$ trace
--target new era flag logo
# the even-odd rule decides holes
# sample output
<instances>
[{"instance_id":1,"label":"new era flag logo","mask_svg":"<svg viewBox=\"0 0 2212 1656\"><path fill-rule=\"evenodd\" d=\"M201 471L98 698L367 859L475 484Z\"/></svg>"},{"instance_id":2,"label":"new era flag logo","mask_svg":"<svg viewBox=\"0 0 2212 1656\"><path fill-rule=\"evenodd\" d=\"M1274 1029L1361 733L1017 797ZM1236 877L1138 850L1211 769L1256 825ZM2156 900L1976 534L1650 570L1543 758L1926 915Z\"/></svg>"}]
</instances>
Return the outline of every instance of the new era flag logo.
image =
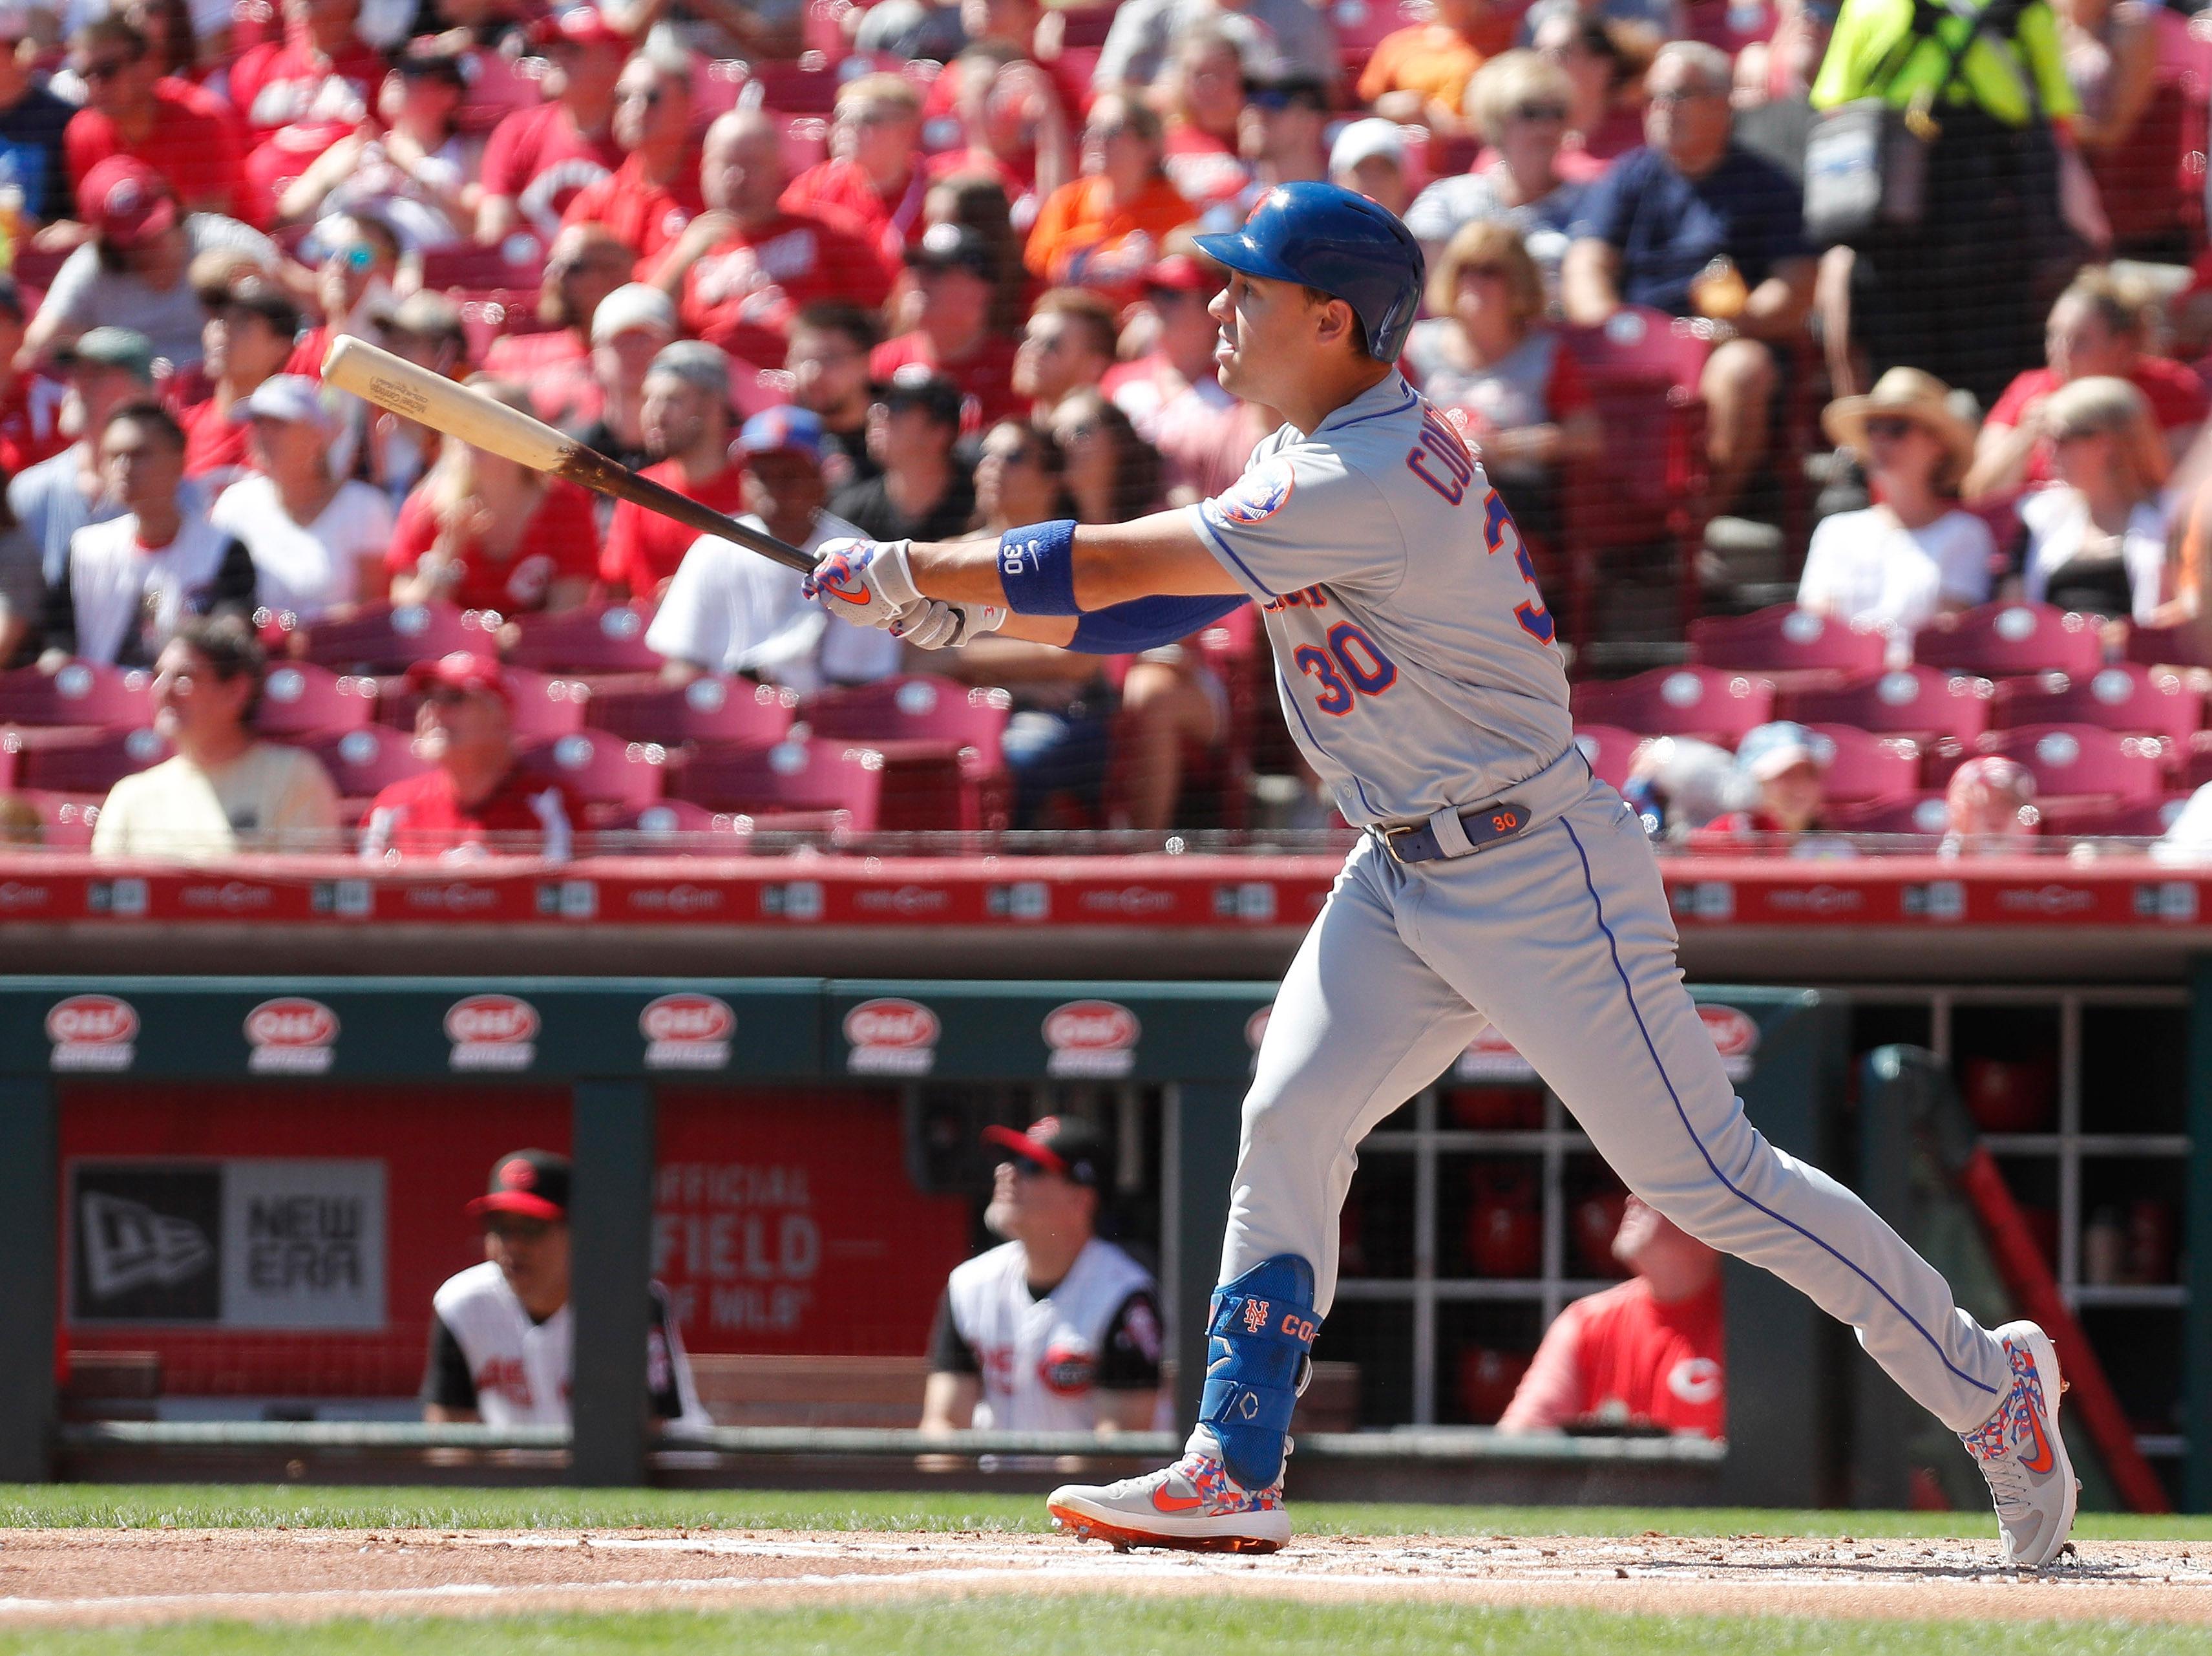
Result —
<instances>
[{"instance_id":1,"label":"new era flag logo","mask_svg":"<svg viewBox=\"0 0 2212 1656\"><path fill-rule=\"evenodd\" d=\"M137 1288L176 1286L205 1269L214 1256L208 1235L189 1221L155 1212L143 1203L94 1191L81 1195L82 1234L88 1285L94 1300L112 1299Z\"/></svg>"}]
</instances>

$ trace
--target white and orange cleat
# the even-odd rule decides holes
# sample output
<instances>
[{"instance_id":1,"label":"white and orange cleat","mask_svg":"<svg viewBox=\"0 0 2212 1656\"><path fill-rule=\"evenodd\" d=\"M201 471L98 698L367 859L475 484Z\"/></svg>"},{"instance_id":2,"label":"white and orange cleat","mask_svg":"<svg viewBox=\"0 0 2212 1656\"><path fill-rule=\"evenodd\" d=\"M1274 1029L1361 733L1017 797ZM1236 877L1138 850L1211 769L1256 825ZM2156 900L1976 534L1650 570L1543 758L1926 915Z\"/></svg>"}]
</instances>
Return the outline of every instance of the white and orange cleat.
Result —
<instances>
[{"instance_id":1,"label":"white and orange cleat","mask_svg":"<svg viewBox=\"0 0 2212 1656\"><path fill-rule=\"evenodd\" d=\"M2063 1385L2053 1343L2039 1324L2023 1320L2005 1324L1994 1330L2004 1345L2010 1366L2011 1386L1996 1412L1979 1428L1960 1435L1979 1464L1994 1497L2006 1562L2016 1568L2039 1568L2056 1557L2069 1537L2075 1516L2079 1487L2058 1426L2059 1400Z\"/></svg>"},{"instance_id":2,"label":"white and orange cleat","mask_svg":"<svg viewBox=\"0 0 2212 1656\"><path fill-rule=\"evenodd\" d=\"M1219 1458L1192 1451L1167 1469L1103 1486L1067 1485L1053 1491L1047 1505L1057 1527L1081 1539L1102 1539L1119 1549L1149 1547L1197 1551L1273 1552L1286 1543L1291 1532L1279 1479L1267 1490L1249 1491L1236 1484Z\"/></svg>"}]
</instances>

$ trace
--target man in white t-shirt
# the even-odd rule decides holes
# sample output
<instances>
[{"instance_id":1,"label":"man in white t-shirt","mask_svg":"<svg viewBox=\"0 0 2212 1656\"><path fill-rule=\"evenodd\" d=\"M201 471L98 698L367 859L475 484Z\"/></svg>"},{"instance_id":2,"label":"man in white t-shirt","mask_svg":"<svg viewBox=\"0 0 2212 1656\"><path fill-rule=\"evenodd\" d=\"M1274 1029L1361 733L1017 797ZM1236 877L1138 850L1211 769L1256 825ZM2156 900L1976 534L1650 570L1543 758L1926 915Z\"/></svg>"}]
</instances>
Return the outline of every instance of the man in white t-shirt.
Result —
<instances>
[{"instance_id":1,"label":"man in white t-shirt","mask_svg":"<svg viewBox=\"0 0 2212 1656\"><path fill-rule=\"evenodd\" d=\"M245 546L210 522L196 491L187 490L183 477L184 435L174 417L155 402L128 403L111 412L99 436L97 451L103 487L125 508L124 515L88 525L72 534L60 571L47 590L43 663L73 658L104 665L149 666L185 617L228 610L249 614L254 603L255 571Z\"/></svg>"},{"instance_id":2,"label":"man in white t-shirt","mask_svg":"<svg viewBox=\"0 0 2212 1656\"><path fill-rule=\"evenodd\" d=\"M568 1157L536 1148L503 1155L493 1167L488 1193L469 1202L467 1212L484 1224L486 1259L448 1279L434 1294L429 1354L420 1397L427 1422L480 1422L495 1428L529 1425L568 1426L574 1331L568 1207L572 1167ZM696 1432L713 1423L699 1400L665 1292L653 1283L646 1355L650 1413L669 1431Z\"/></svg>"},{"instance_id":3,"label":"man in white t-shirt","mask_svg":"<svg viewBox=\"0 0 2212 1656\"><path fill-rule=\"evenodd\" d=\"M664 679L680 684L705 674L748 673L806 694L833 684L868 683L898 671L900 641L876 630L829 626L824 603L802 595L799 575L720 538L702 537L691 546L670 582L647 636L647 645L665 658ZM742 520L812 554L823 541L860 532L824 510L823 434L819 417L803 408L779 405L747 420L740 433L748 514Z\"/></svg>"}]
</instances>

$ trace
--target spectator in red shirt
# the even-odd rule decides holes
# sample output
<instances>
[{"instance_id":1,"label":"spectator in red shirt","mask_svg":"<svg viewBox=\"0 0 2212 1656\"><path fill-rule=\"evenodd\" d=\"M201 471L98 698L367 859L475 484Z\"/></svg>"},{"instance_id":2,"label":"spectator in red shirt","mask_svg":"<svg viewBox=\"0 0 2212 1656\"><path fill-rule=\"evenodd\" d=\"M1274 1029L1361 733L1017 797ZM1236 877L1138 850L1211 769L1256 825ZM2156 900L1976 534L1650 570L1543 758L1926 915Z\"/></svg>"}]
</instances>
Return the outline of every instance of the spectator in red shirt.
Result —
<instances>
[{"instance_id":1,"label":"spectator in red shirt","mask_svg":"<svg viewBox=\"0 0 2212 1656\"><path fill-rule=\"evenodd\" d=\"M1060 405L1076 393L1097 387L1115 363L1118 332L1116 307L1096 292L1081 288L1058 288L1042 295L1032 310L1014 364L1014 391L1030 400L1033 418L1048 424Z\"/></svg>"},{"instance_id":2,"label":"spectator in red shirt","mask_svg":"<svg viewBox=\"0 0 2212 1656\"><path fill-rule=\"evenodd\" d=\"M204 368L212 383L212 394L183 411L180 420L185 432L185 474L206 478L212 491L219 491L249 467L248 426L231 414L263 382L283 371L294 350L301 320L299 308L284 290L259 273L246 273L200 296L209 313L203 332Z\"/></svg>"},{"instance_id":3,"label":"spectator in red shirt","mask_svg":"<svg viewBox=\"0 0 2212 1656\"><path fill-rule=\"evenodd\" d=\"M615 89L628 43L591 7L578 7L539 24L533 33L554 66L543 84L549 101L502 119L487 143L481 166L482 188L476 228L478 242L497 247L520 228L550 243L560 227L562 216L577 192L617 169L624 158L611 129Z\"/></svg>"},{"instance_id":4,"label":"spectator in red shirt","mask_svg":"<svg viewBox=\"0 0 2212 1656\"><path fill-rule=\"evenodd\" d=\"M1198 212L1238 196L1250 181L1250 170L1238 150L1238 124L1243 105L1246 68L1238 44L1218 22L1204 19L1183 28L1152 88L1153 97L1167 115L1164 163L1170 183Z\"/></svg>"},{"instance_id":5,"label":"spectator in red shirt","mask_svg":"<svg viewBox=\"0 0 2212 1656\"><path fill-rule=\"evenodd\" d=\"M1018 411L1021 400L1015 388L1018 356L1012 339L993 328L992 303L998 283L987 243L977 232L962 224L934 223L906 257L920 296L919 326L912 332L884 342L872 353L869 369L877 381L887 381L902 368L914 364L951 380L962 393L964 422L970 426L988 423Z\"/></svg>"},{"instance_id":6,"label":"spectator in red shirt","mask_svg":"<svg viewBox=\"0 0 2212 1656\"><path fill-rule=\"evenodd\" d=\"M830 143L832 157L793 179L782 195L782 205L791 212L814 214L854 224L881 247L887 260L896 260L924 230L923 199L927 181L921 158L921 96L914 83L894 73L876 73L860 76L839 88Z\"/></svg>"},{"instance_id":7,"label":"spectator in red shirt","mask_svg":"<svg viewBox=\"0 0 2212 1656\"><path fill-rule=\"evenodd\" d=\"M58 453L67 445L56 421L64 393L61 386L44 380L18 366L25 336L27 316L21 293L12 278L0 275L0 471L11 479L25 468Z\"/></svg>"},{"instance_id":8,"label":"spectator in red shirt","mask_svg":"<svg viewBox=\"0 0 2212 1656\"><path fill-rule=\"evenodd\" d=\"M934 181L961 174L987 174L1000 183L1025 223L1032 222L1040 202L1073 175L1073 143L1065 106L1048 75L1012 46L992 40L971 46L932 84L929 110L935 110L939 90L950 81L958 92L942 114L928 116L924 136L939 150L928 161L928 177Z\"/></svg>"},{"instance_id":9,"label":"spectator in red shirt","mask_svg":"<svg viewBox=\"0 0 2212 1656\"><path fill-rule=\"evenodd\" d=\"M283 38L249 49L229 70L229 95L246 129L246 174L254 202L253 223L270 223L276 198L326 149L354 131L367 119L386 69L381 55L356 33L361 0L283 0Z\"/></svg>"},{"instance_id":10,"label":"spectator in red shirt","mask_svg":"<svg viewBox=\"0 0 2212 1656\"><path fill-rule=\"evenodd\" d=\"M398 237L389 224L365 211L325 218L301 251L304 257L319 243L322 255L316 268L315 300L324 320L301 335L284 372L319 379L330 340L340 332L373 338L380 319L392 309L401 251Z\"/></svg>"},{"instance_id":11,"label":"spectator in red shirt","mask_svg":"<svg viewBox=\"0 0 2212 1656\"><path fill-rule=\"evenodd\" d=\"M576 485L458 442L443 444L438 460L401 507L386 562L394 603L443 602L506 613L571 609L585 601L599 569L599 539L589 496ZM479 374L464 383L525 412L528 402L519 387Z\"/></svg>"},{"instance_id":12,"label":"spectator in red shirt","mask_svg":"<svg viewBox=\"0 0 2212 1656\"><path fill-rule=\"evenodd\" d=\"M84 26L72 42L72 67L87 88L87 104L70 119L64 141L71 179L78 186L97 164L112 156L127 155L140 161L165 179L187 213L205 211L243 218L248 204L239 138L231 123L212 110L204 94L185 82L161 77L143 34L117 15L108 15Z\"/></svg>"},{"instance_id":13,"label":"spectator in red shirt","mask_svg":"<svg viewBox=\"0 0 2212 1656\"><path fill-rule=\"evenodd\" d=\"M1651 1425L1717 1440L1725 1435L1723 1308L1719 1255L1632 1196L1613 1245L1613 1256L1636 1274L1626 1282L1569 1304L1553 1321L1498 1427L1501 1432L1523 1434L1571 1427Z\"/></svg>"},{"instance_id":14,"label":"spectator in red shirt","mask_svg":"<svg viewBox=\"0 0 2212 1656\"><path fill-rule=\"evenodd\" d=\"M733 515L745 510L743 471L731 461L731 385L726 356L702 341L675 341L656 356L644 381L643 435L647 450L658 457L641 474L717 511ZM698 531L629 502L616 504L600 565L601 580L614 591L641 598L655 598L698 536Z\"/></svg>"},{"instance_id":15,"label":"spectator in red shirt","mask_svg":"<svg viewBox=\"0 0 2212 1656\"><path fill-rule=\"evenodd\" d=\"M1214 353L1220 333L1208 307L1220 284L1207 266L1188 254L1175 254L1156 265L1145 277L1145 307L1152 325L1152 348L1146 356L1108 372L1102 384L1141 437L1160 452L1168 503L1185 506L1221 492L1242 469L1241 459L1225 478L1220 473L1219 458L1237 446L1234 436L1249 426L1246 406L1220 387ZM1246 457L1256 435L1243 443Z\"/></svg>"},{"instance_id":16,"label":"spectator in red shirt","mask_svg":"<svg viewBox=\"0 0 2212 1656\"><path fill-rule=\"evenodd\" d=\"M396 860L411 855L465 859L499 851L562 861L571 855L582 808L557 781L527 775L519 765L514 731L513 689L495 660L456 652L434 661L417 663L406 675L409 687L424 693L416 712L415 751L434 768L386 788L375 797L362 830L362 855L374 861Z\"/></svg>"},{"instance_id":17,"label":"spectator in red shirt","mask_svg":"<svg viewBox=\"0 0 2212 1656\"><path fill-rule=\"evenodd\" d=\"M638 280L652 281L662 254L703 210L697 169L690 160L691 67L688 52L655 49L641 52L623 66L617 84L611 131L626 156L616 172L586 186L574 198L563 216L562 223L601 222L635 254Z\"/></svg>"},{"instance_id":18,"label":"spectator in red shirt","mask_svg":"<svg viewBox=\"0 0 2212 1656\"><path fill-rule=\"evenodd\" d=\"M547 332L500 337L486 350L483 370L500 379L527 387L536 417L565 429L598 418L601 399L589 367L592 326L600 304L629 280L633 256L606 226L593 223L565 227L556 234L544 269L537 309L538 320Z\"/></svg>"},{"instance_id":19,"label":"spectator in red shirt","mask_svg":"<svg viewBox=\"0 0 2212 1656\"><path fill-rule=\"evenodd\" d=\"M2051 478L2053 454L2045 410L2050 396L2065 384L2097 376L2127 380L2142 392L2172 458L2178 460L2196 435L2208 412L2207 393L2197 373L2185 365L2146 352L2147 319L2142 304L2101 268L2084 271L2059 295L2048 315L2045 334L2046 366L2020 373L1990 409L1978 439L1975 456L1961 490L1967 501L2006 496Z\"/></svg>"},{"instance_id":20,"label":"spectator in red shirt","mask_svg":"<svg viewBox=\"0 0 2212 1656\"><path fill-rule=\"evenodd\" d=\"M685 329L761 368L781 366L793 313L817 300L838 300L878 310L890 295L893 277L875 241L821 214L789 205L779 136L773 119L758 110L740 110L716 119L706 135L701 161L702 195L709 210L695 222L661 263L654 284L682 295L679 313Z\"/></svg>"}]
</instances>

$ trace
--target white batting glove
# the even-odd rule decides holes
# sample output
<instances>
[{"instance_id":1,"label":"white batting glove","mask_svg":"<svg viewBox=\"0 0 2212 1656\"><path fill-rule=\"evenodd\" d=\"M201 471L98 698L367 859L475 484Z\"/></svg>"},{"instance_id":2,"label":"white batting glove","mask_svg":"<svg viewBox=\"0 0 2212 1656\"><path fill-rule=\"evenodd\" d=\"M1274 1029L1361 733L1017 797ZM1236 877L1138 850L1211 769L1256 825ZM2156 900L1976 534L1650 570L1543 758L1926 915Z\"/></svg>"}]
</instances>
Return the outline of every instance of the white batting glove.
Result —
<instances>
[{"instance_id":1,"label":"white batting glove","mask_svg":"<svg viewBox=\"0 0 2212 1656\"><path fill-rule=\"evenodd\" d=\"M902 611L888 630L895 636L921 648L931 650L961 647L983 633L996 631L1004 624L1010 612L1002 606L986 605L972 606L927 599Z\"/></svg>"},{"instance_id":2,"label":"white batting glove","mask_svg":"<svg viewBox=\"0 0 2212 1656\"><path fill-rule=\"evenodd\" d=\"M922 602L909 570L908 539L881 543L842 537L823 543L815 569L801 583L806 597L827 597L830 611L852 624L888 629L902 611Z\"/></svg>"}]
</instances>

